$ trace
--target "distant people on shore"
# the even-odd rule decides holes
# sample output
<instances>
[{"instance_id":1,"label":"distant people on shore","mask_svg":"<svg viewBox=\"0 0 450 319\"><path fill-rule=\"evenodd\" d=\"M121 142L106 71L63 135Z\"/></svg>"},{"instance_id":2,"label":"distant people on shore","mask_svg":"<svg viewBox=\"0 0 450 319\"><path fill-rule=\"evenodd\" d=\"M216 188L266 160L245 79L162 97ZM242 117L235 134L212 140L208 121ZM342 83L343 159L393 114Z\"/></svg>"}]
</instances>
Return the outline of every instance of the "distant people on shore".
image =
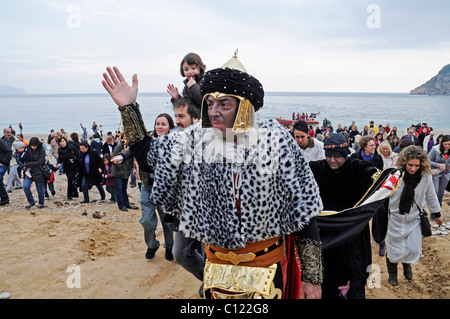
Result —
<instances>
[{"instance_id":1,"label":"distant people on shore","mask_svg":"<svg viewBox=\"0 0 450 319\"><path fill-rule=\"evenodd\" d=\"M4 131L5 135L0 139L0 200L0 206L3 206L9 204L9 196L6 189L4 185L4 177L10 167L10 163L13 152L8 140L7 134L5 132L9 131L8 136L10 133L10 129L5 127Z\"/></svg>"},{"instance_id":2,"label":"distant people on shore","mask_svg":"<svg viewBox=\"0 0 450 319\"><path fill-rule=\"evenodd\" d=\"M92 130L94 134L97 133L98 127L97 123L94 121L92 125Z\"/></svg>"},{"instance_id":3,"label":"distant people on shore","mask_svg":"<svg viewBox=\"0 0 450 319\"><path fill-rule=\"evenodd\" d=\"M82 135L82 139L80 140L84 141L87 141L88 137L88 135L86 127L83 126L81 122L80 125L80 126L83 132Z\"/></svg>"}]
</instances>

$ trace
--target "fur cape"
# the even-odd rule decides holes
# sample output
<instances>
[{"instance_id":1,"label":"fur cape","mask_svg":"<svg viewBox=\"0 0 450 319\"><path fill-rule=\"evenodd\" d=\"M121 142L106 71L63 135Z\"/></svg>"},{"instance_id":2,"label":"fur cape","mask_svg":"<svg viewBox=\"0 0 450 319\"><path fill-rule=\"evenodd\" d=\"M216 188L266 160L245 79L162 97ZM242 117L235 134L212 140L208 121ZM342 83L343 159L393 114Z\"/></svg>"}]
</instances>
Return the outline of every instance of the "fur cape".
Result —
<instances>
[{"instance_id":1,"label":"fur cape","mask_svg":"<svg viewBox=\"0 0 450 319\"><path fill-rule=\"evenodd\" d=\"M178 218L180 222L179 229L188 237L216 246L229 249L245 247L246 243L256 242L300 231L309 224L310 219L321 212L322 204L317 183L298 145L289 133L276 120L269 120L258 125L249 133L233 136L232 140L225 141L213 128L201 128L199 124L192 125L183 131L152 139L147 159L149 165L155 169L155 178L153 188L153 196L156 204L165 206L166 212ZM235 190L237 186L241 192L241 211L237 211ZM236 147L234 142L235 136L238 140ZM239 177L236 183L235 176Z\"/></svg>"}]
</instances>

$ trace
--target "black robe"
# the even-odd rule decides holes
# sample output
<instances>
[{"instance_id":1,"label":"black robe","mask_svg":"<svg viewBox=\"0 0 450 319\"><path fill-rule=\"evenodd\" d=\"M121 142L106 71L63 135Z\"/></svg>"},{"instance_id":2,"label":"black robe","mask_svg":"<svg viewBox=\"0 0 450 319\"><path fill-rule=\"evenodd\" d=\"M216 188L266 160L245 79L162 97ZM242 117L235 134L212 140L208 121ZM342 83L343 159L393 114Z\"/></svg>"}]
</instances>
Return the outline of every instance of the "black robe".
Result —
<instances>
[{"instance_id":1,"label":"black robe","mask_svg":"<svg viewBox=\"0 0 450 319\"><path fill-rule=\"evenodd\" d=\"M350 288L346 297L357 299L365 298L365 284L368 277L367 267L372 263L370 236L368 222L373 214L359 214L364 221L358 223L363 228L357 230L355 235L346 240L339 240L339 236L344 236L348 230L349 223L344 215L339 215L323 218L318 216L317 220L323 245L324 269L324 282L322 286L322 299L332 299L342 297L339 287L344 286L350 281ZM357 159L347 158L342 167L337 170L332 170L325 160L309 163L320 190L320 194L325 210L338 211L354 207L364 195L372 183L371 177L377 170L368 163ZM323 223L321 219L326 219ZM338 240L333 243L334 239Z\"/></svg>"}]
</instances>

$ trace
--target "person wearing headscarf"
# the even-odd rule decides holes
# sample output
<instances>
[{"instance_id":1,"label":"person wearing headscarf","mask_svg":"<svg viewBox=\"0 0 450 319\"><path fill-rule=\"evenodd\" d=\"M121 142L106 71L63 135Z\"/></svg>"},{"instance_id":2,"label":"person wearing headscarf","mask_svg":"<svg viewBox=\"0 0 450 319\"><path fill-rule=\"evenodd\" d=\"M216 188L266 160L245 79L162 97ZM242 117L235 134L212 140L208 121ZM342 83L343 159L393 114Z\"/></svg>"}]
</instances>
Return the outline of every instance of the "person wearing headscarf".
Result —
<instances>
[{"instance_id":1,"label":"person wearing headscarf","mask_svg":"<svg viewBox=\"0 0 450 319\"><path fill-rule=\"evenodd\" d=\"M425 151L419 146L411 145L402 150L396 163L396 165L404 171L404 176L403 181L398 190L390 199L390 213L386 243L387 253L386 260L389 277L388 282L394 286L398 286L397 271L397 264L402 262L404 275L407 280L412 280L413 276L411 264L417 264L422 253L422 237L419 214L421 209L424 209L426 205L431 213L435 214L437 224L441 225L443 220L440 214L441 208L433 184L432 177L430 173L430 161Z\"/></svg>"},{"instance_id":2,"label":"person wearing headscarf","mask_svg":"<svg viewBox=\"0 0 450 319\"><path fill-rule=\"evenodd\" d=\"M369 222L381 205L377 204L350 212L317 217L323 247L324 267L324 281L322 287L322 293L323 299L336 299L340 298L357 299L365 299L365 284L368 277L367 268L372 262ZM365 161L348 157L350 151L345 137L340 134L335 134L324 141L325 155L326 159L309 163L320 190L320 194L324 207L324 211L340 212L354 207L358 204L373 182L373 176L378 170Z\"/></svg>"},{"instance_id":3,"label":"person wearing headscarf","mask_svg":"<svg viewBox=\"0 0 450 319\"><path fill-rule=\"evenodd\" d=\"M222 67L206 72L200 84L203 97L201 121L181 131L152 140L148 156L148 164L156 169L152 192L155 203L164 205L167 213L173 215L180 221L179 229L187 237L196 239L205 243L206 263L203 281L205 297L222 298L248 297L279 298L293 297L320 298L320 285L322 280L321 245L314 217L318 215L322 207L317 185L300 149L286 130L275 120L256 123L254 115L264 104L264 91L261 83L247 72L235 55L231 60ZM131 145L144 138L142 117L136 102L137 90L137 75L133 76L133 85L129 87L117 68L108 70L109 76L105 72L103 84L119 107L123 120L127 140ZM301 287L300 280L295 255L299 255L302 265ZM228 283L226 274L234 274L236 281ZM257 282L258 276L264 276L266 280Z\"/></svg>"}]
</instances>

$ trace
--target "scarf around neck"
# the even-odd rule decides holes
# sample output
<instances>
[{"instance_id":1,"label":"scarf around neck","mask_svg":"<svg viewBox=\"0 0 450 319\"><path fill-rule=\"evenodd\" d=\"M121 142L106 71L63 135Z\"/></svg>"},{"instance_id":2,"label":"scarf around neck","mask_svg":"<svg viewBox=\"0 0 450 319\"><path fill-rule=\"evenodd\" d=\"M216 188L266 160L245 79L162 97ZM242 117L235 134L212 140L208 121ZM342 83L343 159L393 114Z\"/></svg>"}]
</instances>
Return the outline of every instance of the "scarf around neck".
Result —
<instances>
[{"instance_id":1,"label":"scarf around neck","mask_svg":"<svg viewBox=\"0 0 450 319\"><path fill-rule=\"evenodd\" d=\"M415 190L416 186L420 183L421 179L421 170L418 170L415 174L411 174L406 171L403 180L405 184L403 191L401 195L399 204L400 214L409 214L412 205L414 200L415 194Z\"/></svg>"},{"instance_id":2,"label":"scarf around neck","mask_svg":"<svg viewBox=\"0 0 450 319\"><path fill-rule=\"evenodd\" d=\"M370 155L366 155L364 150L361 150L361 156L363 160L370 161L374 158L375 153L374 153Z\"/></svg>"}]
</instances>

